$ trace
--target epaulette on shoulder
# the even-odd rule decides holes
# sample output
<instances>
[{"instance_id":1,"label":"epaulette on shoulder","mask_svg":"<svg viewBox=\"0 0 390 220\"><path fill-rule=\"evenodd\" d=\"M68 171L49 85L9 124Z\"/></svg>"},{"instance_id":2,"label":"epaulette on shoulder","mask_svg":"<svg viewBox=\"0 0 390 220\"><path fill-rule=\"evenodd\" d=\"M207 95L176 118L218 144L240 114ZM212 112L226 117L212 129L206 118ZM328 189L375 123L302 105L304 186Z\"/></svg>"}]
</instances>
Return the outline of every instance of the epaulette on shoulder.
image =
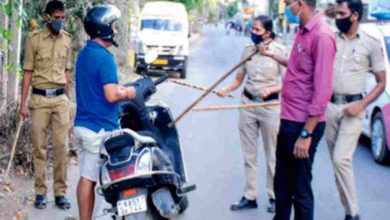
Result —
<instances>
[{"instance_id":1,"label":"epaulette on shoulder","mask_svg":"<svg viewBox=\"0 0 390 220\"><path fill-rule=\"evenodd\" d=\"M286 48L284 45L278 42L274 42L274 46L278 49L281 50L285 50Z\"/></svg>"},{"instance_id":2,"label":"epaulette on shoulder","mask_svg":"<svg viewBox=\"0 0 390 220\"><path fill-rule=\"evenodd\" d=\"M249 43L244 47L247 48L253 47L254 44L253 43Z\"/></svg>"},{"instance_id":3,"label":"epaulette on shoulder","mask_svg":"<svg viewBox=\"0 0 390 220\"><path fill-rule=\"evenodd\" d=\"M377 36L376 34L366 30L361 30L361 34L362 33L366 35L370 38L376 41L380 41L380 36Z\"/></svg>"},{"instance_id":4,"label":"epaulette on shoulder","mask_svg":"<svg viewBox=\"0 0 390 220\"><path fill-rule=\"evenodd\" d=\"M72 37L71 34L63 30L61 30L61 34L62 33L68 37L71 38Z\"/></svg>"}]
</instances>

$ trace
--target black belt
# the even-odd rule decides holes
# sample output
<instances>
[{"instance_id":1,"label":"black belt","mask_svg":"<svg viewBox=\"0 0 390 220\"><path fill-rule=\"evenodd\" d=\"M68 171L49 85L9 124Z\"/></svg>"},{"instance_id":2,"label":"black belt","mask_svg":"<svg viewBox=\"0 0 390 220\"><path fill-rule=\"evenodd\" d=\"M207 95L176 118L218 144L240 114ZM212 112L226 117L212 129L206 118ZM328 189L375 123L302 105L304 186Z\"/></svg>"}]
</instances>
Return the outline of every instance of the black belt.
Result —
<instances>
[{"instance_id":1,"label":"black belt","mask_svg":"<svg viewBox=\"0 0 390 220\"><path fill-rule=\"evenodd\" d=\"M249 93L245 88L243 93L245 97L246 96L249 100L257 102L264 102L278 99L279 98L279 94L278 93L274 93L265 98L264 99L259 96L251 95L253 94Z\"/></svg>"},{"instance_id":2,"label":"black belt","mask_svg":"<svg viewBox=\"0 0 390 220\"><path fill-rule=\"evenodd\" d=\"M335 104L345 104L353 102L362 100L363 99L363 95L362 94L350 95L337 95L333 94L331 98L331 102Z\"/></svg>"},{"instance_id":3,"label":"black belt","mask_svg":"<svg viewBox=\"0 0 390 220\"><path fill-rule=\"evenodd\" d=\"M33 88L32 91L33 94L49 97L54 97L59 96L65 94L65 90L64 88L54 89L41 89Z\"/></svg>"}]
</instances>

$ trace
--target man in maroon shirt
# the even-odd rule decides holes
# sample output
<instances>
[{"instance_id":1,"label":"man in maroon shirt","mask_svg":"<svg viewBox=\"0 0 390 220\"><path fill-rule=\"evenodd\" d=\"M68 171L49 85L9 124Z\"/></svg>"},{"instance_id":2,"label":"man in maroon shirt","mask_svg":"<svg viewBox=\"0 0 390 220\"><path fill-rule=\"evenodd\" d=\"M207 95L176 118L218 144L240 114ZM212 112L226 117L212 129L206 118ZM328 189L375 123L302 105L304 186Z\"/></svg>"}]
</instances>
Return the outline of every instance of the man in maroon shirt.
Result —
<instances>
[{"instance_id":1,"label":"man in maroon shirt","mask_svg":"<svg viewBox=\"0 0 390 220\"><path fill-rule=\"evenodd\" d=\"M296 36L289 59L278 56L264 47L260 47L260 53L271 57L287 67L287 71L283 81L282 92L282 103L281 124L277 140L276 169L274 185L276 200L276 211L275 220L289 220L292 206L294 204L295 220L312 220L314 215L314 199L311 186L312 176L311 172L317 146L324 133L325 125L325 112L332 93L333 64L336 50L334 34L329 26L323 22L322 17L315 12L316 0L285 0L286 5L291 8L292 13L300 18L300 28Z\"/></svg>"}]
</instances>

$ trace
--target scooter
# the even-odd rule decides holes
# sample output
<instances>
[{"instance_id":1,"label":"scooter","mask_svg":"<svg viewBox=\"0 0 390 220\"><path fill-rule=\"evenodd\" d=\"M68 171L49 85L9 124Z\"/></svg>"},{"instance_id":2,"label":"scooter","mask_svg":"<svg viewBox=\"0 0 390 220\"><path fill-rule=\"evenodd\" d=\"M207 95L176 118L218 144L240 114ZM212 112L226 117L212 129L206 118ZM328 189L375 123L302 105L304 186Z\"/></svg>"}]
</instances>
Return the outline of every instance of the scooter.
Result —
<instances>
[{"instance_id":1,"label":"scooter","mask_svg":"<svg viewBox=\"0 0 390 220\"><path fill-rule=\"evenodd\" d=\"M167 74L154 81L148 76L124 86L134 86L136 90L136 97L131 100L127 100L120 103L120 129L111 133L104 137L100 153L102 161L100 168L98 193L103 196L107 202L111 204L112 208L104 210L107 214L111 214L114 219L134 220L149 219L172 219L186 210L189 204L187 193L196 189L195 185L189 184L182 148L176 127L168 126L173 120L169 107L164 104L144 105L156 91L156 86L168 79ZM150 63L154 58L148 58Z\"/></svg>"}]
</instances>

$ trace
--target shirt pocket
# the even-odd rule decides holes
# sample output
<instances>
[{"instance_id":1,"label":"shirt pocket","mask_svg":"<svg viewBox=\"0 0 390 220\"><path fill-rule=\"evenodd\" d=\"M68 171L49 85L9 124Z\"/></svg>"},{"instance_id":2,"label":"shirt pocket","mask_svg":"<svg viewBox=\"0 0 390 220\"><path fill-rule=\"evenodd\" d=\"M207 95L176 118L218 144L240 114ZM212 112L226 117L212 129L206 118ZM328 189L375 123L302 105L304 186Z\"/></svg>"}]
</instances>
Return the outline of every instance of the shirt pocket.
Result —
<instances>
[{"instance_id":1,"label":"shirt pocket","mask_svg":"<svg viewBox=\"0 0 390 220\"><path fill-rule=\"evenodd\" d=\"M297 57L298 63L298 70L303 72L309 74L314 72L314 63L312 59L312 58L309 53L306 49L302 49L299 53L298 51L298 59Z\"/></svg>"},{"instance_id":2,"label":"shirt pocket","mask_svg":"<svg viewBox=\"0 0 390 220\"><path fill-rule=\"evenodd\" d=\"M41 71L42 71L47 68L51 65L51 54L49 50L40 50L42 51L38 51L36 59L35 67L36 65L36 70Z\"/></svg>"},{"instance_id":3,"label":"shirt pocket","mask_svg":"<svg viewBox=\"0 0 390 220\"><path fill-rule=\"evenodd\" d=\"M368 68L370 64L369 63L368 55L367 54L363 52L357 51L352 56L353 63L352 66L354 71L361 73L365 73L369 71Z\"/></svg>"}]
</instances>

